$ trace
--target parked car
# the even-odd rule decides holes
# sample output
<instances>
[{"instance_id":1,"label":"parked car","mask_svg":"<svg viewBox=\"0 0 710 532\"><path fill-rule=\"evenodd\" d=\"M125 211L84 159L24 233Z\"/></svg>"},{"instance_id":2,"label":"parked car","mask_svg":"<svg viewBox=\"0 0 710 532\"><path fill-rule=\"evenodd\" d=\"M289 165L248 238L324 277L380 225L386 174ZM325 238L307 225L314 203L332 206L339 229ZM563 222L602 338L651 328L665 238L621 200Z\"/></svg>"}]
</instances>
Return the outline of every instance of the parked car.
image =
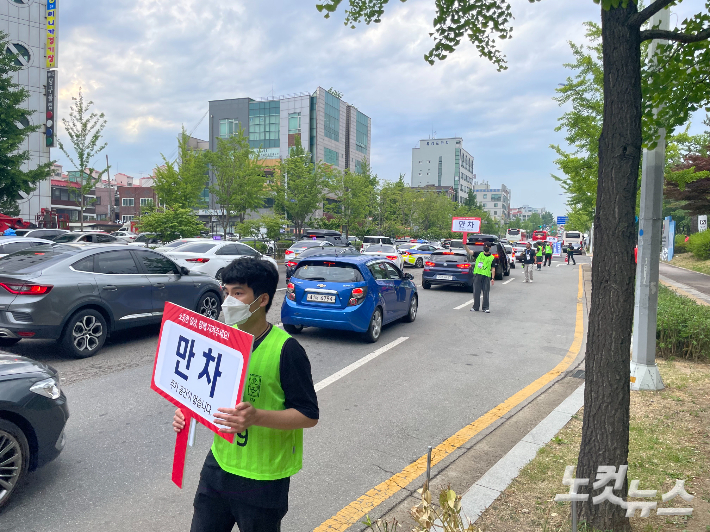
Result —
<instances>
[{"instance_id":1,"label":"parked car","mask_svg":"<svg viewBox=\"0 0 710 532\"><path fill-rule=\"evenodd\" d=\"M510 269L514 269L515 267L515 253L514 255L513 247L509 244L504 244L504 248L506 253L507 259L509 263L510 267Z\"/></svg>"},{"instance_id":2,"label":"parked car","mask_svg":"<svg viewBox=\"0 0 710 532\"><path fill-rule=\"evenodd\" d=\"M302 240L295 243L286 250L285 251L284 258L286 263L293 260L298 259L300 253L307 249L315 247L332 248L335 246L331 242L322 240Z\"/></svg>"},{"instance_id":3,"label":"parked car","mask_svg":"<svg viewBox=\"0 0 710 532\"><path fill-rule=\"evenodd\" d=\"M383 245L381 244L390 245L395 245L390 237L383 236L364 236L362 242L363 242L362 249L363 253L370 245Z\"/></svg>"},{"instance_id":4,"label":"parked car","mask_svg":"<svg viewBox=\"0 0 710 532\"><path fill-rule=\"evenodd\" d=\"M0 352L0 510L9 501L12 495L27 473L42 467L57 457L63 449L66 441L64 431L69 414L66 397L60 387L59 375L53 367L20 356Z\"/></svg>"},{"instance_id":5,"label":"parked car","mask_svg":"<svg viewBox=\"0 0 710 532\"><path fill-rule=\"evenodd\" d=\"M327 241L334 245L350 245L342 233L334 230L310 229L305 229L303 232L303 240L320 240Z\"/></svg>"},{"instance_id":6,"label":"parked car","mask_svg":"<svg viewBox=\"0 0 710 532\"><path fill-rule=\"evenodd\" d=\"M60 229L19 229L15 230L16 236L38 238L46 240L52 240L56 237L69 232L68 230Z\"/></svg>"},{"instance_id":7,"label":"parked car","mask_svg":"<svg viewBox=\"0 0 710 532\"><path fill-rule=\"evenodd\" d=\"M275 243L273 240L265 239L243 238L238 241L255 249L257 249L256 242L266 245L266 253L270 255L274 254L275 247Z\"/></svg>"},{"instance_id":8,"label":"parked car","mask_svg":"<svg viewBox=\"0 0 710 532\"><path fill-rule=\"evenodd\" d=\"M49 244L28 249L0 258L0 310L6 311L0 313L0 346L11 346L25 338L57 340L62 350L69 355L78 358L93 356L100 350L111 332L161 321L164 305L168 301L200 313L216 320L221 310L221 287L217 281L207 276L190 272L163 255L150 250L121 245L77 244Z\"/></svg>"},{"instance_id":9,"label":"parked car","mask_svg":"<svg viewBox=\"0 0 710 532\"><path fill-rule=\"evenodd\" d=\"M285 330L291 334L299 333L306 326L362 332L368 342L376 342L381 334L382 326L402 318L408 322L414 322L418 309L418 293L411 274L405 274L390 261L364 256L320 256L303 259L288 283L286 296L282 305L281 318Z\"/></svg>"},{"instance_id":10,"label":"parked car","mask_svg":"<svg viewBox=\"0 0 710 532\"><path fill-rule=\"evenodd\" d=\"M433 252L440 248L428 243L410 243L406 244L398 245L398 249L402 254L405 265L413 266L419 268L424 268L424 263Z\"/></svg>"},{"instance_id":11,"label":"parked car","mask_svg":"<svg viewBox=\"0 0 710 532\"><path fill-rule=\"evenodd\" d=\"M193 272L205 274L216 279L221 280L223 270L233 261L240 258L249 257L265 260L277 267L275 260L242 243L225 241L203 241L189 244L163 254L175 261L179 266L183 266Z\"/></svg>"},{"instance_id":12,"label":"parked car","mask_svg":"<svg viewBox=\"0 0 710 532\"><path fill-rule=\"evenodd\" d=\"M133 240L128 242L129 246L130 245L147 248L154 249L158 248L162 244L157 234L153 233L142 233Z\"/></svg>"},{"instance_id":13,"label":"parked car","mask_svg":"<svg viewBox=\"0 0 710 532\"><path fill-rule=\"evenodd\" d=\"M182 246L195 242L209 242L209 239L205 238L182 238L168 243L158 247L153 250L162 253L169 251L173 251Z\"/></svg>"},{"instance_id":14,"label":"parked car","mask_svg":"<svg viewBox=\"0 0 710 532\"><path fill-rule=\"evenodd\" d=\"M430 257L425 261L425 265L422 277L422 285L424 289L429 289L434 285L462 286L472 291L473 286L473 271L474 267L466 251L462 249L455 250L439 250L431 253Z\"/></svg>"},{"instance_id":15,"label":"parked car","mask_svg":"<svg viewBox=\"0 0 710 532\"><path fill-rule=\"evenodd\" d=\"M125 241L130 242L134 241L138 236L137 234L129 231L118 230L120 231L115 231L109 234L115 237Z\"/></svg>"},{"instance_id":16,"label":"parked car","mask_svg":"<svg viewBox=\"0 0 710 532\"><path fill-rule=\"evenodd\" d=\"M393 245L375 244L371 244L367 249L362 252L363 255L373 256L378 258L390 260L396 264L398 268L403 269L404 265L404 260L400 251Z\"/></svg>"},{"instance_id":17,"label":"parked car","mask_svg":"<svg viewBox=\"0 0 710 532\"><path fill-rule=\"evenodd\" d=\"M474 253L474 257L484 250L484 246L487 244L491 247L491 253L497 260L497 265L495 269L495 280L502 280L504 276L509 276L511 268L506 252L503 246L500 242L497 236L493 235L480 234L473 236L469 236L468 241L468 248Z\"/></svg>"},{"instance_id":18,"label":"parked car","mask_svg":"<svg viewBox=\"0 0 710 532\"><path fill-rule=\"evenodd\" d=\"M53 242L62 244L71 243L83 243L106 244L122 244L126 246L127 242L103 232L68 232L54 238Z\"/></svg>"},{"instance_id":19,"label":"parked car","mask_svg":"<svg viewBox=\"0 0 710 532\"><path fill-rule=\"evenodd\" d=\"M0 257L7 255L26 249L38 246L47 245L48 241L40 238L24 237L4 237L0 236Z\"/></svg>"},{"instance_id":20,"label":"parked car","mask_svg":"<svg viewBox=\"0 0 710 532\"><path fill-rule=\"evenodd\" d=\"M299 254L298 258L291 259L286 262L286 280L288 281L298 266L301 260L309 257L329 255L334 255L338 256L343 255L353 255L357 256L361 253L352 246L330 246L324 247L319 246L306 249Z\"/></svg>"}]
</instances>

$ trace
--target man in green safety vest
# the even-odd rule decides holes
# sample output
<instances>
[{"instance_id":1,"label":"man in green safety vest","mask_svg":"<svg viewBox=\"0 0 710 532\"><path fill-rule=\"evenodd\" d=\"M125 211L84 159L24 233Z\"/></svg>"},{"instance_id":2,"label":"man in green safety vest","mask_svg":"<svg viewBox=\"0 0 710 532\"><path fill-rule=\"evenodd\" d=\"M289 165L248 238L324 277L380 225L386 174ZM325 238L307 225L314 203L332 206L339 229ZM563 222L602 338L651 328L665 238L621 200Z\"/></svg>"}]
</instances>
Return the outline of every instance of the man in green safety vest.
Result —
<instances>
[{"instance_id":1,"label":"man in green safety vest","mask_svg":"<svg viewBox=\"0 0 710 532\"><path fill-rule=\"evenodd\" d=\"M479 312L481 294L483 294L482 310L486 313L490 313L489 306L489 296L491 284L494 284L494 277L496 258L490 253L490 244L485 244L482 252L478 253L474 260L473 280L474 302L471 311ZM469 256L473 256L473 252L465 243L464 246Z\"/></svg>"},{"instance_id":2,"label":"man in green safety vest","mask_svg":"<svg viewBox=\"0 0 710 532\"><path fill-rule=\"evenodd\" d=\"M545 254L544 265L551 267L551 260L553 252L553 250L552 246L549 242L545 242L545 246L544 251Z\"/></svg>"},{"instance_id":3,"label":"man in green safety vest","mask_svg":"<svg viewBox=\"0 0 710 532\"><path fill-rule=\"evenodd\" d=\"M222 432L236 434L233 444L216 435L203 466L195 498L191 532L230 532L236 523L241 532L280 532L282 520L287 511L290 478L301 469L303 452L303 429L314 427L318 422L319 410L308 358L300 344L285 331L267 322L266 314L271 306L279 278L278 271L268 262L251 258L234 260L224 271L222 277L226 298L222 305L226 325L234 326L254 336L253 349L249 365L244 400L234 407L219 408L215 416ZM176 433L184 429L186 420L178 408L172 421Z\"/></svg>"},{"instance_id":4,"label":"man in green safety vest","mask_svg":"<svg viewBox=\"0 0 710 532\"><path fill-rule=\"evenodd\" d=\"M537 247L536 257L537 265L537 270L541 270L543 260L544 256L544 242L538 242Z\"/></svg>"}]
</instances>

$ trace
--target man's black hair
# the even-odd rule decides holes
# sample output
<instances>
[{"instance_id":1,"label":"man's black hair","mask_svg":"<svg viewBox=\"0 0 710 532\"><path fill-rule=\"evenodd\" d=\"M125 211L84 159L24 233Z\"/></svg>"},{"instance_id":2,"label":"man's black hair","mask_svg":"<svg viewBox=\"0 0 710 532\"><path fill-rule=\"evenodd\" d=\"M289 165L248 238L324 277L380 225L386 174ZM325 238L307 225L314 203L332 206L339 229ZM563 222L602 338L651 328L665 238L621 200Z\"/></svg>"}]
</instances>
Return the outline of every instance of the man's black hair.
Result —
<instances>
[{"instance_id":1,"label":"man's black hair","mask_svg":"<svg viewBox=\"0 0 710 532\"><path fill-rule=\"evenodd\" d=\"M486 252L490 251L490 245L487 243L483 245L484 252Z\"/></svg>"},{"instance_id":2,"label":"man's black hair","mask_svg":"<svg viewBox=\"0 0 710 532\"><path fill-rule=\"evenodd\" d=\"M268 312L272 304L279 280L279 274L276 268L269 261L250 258L243 258L232 261L224 270L222 276L222 281L223 285L242 284L253 290L255 299L266 293L269 295L269 301L265 309Z\"/></svg>"}]
</instances>

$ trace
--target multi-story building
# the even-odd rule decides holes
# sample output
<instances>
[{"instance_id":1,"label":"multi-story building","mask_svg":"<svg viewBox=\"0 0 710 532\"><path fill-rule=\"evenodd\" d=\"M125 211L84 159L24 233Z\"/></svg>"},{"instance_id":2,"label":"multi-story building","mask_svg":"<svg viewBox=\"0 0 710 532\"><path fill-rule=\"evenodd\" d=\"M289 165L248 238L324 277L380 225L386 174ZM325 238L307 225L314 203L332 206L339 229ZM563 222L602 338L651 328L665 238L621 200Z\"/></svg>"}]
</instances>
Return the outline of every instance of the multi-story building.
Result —
<instances>
[{"instance_id":1,"label":"multi-story building","mask_svg":"<svg viewBox=\"0 0 710 532\"><path fill-rule=\"evenodd\" d=\"M434 192L441 195L446 195L450 201L454 201L456 197L456 194L453 186L440 186L428 185L421 187L411 187L411 191L424 192Z\"/></svg>"},{"instance_id":2,"label":"multi-story building","mask_svg":"<svg viewBox=\"0 0 710 532\"><path fill-rule=\"evenodd\" d=\"M313 93L305 92L297 94L255 99L247 97L209 102L209 149L215 151L218 138L228 138L236 133L241 127L248 136L251 148L260 149L264 165L274 169L280 161L288 157L290 149L296 145L296 137L300 136L301 144L306 151L310 152L314 161L322 161L342 170L358 171L365 160L370 161L371 145L371 119L356 108L319 86ZM214 197L210 197L210 211L217 208Z\"/></svg>"},{"instance_id":3,"label":"multi-story building","mask_svg":"<svg viewBox=\"0 0 710 532\"><path fill-rule=\"evenodd\" d=\"M153 189L149 187L133 186L117 186L118 217L121 223L128 223L139 216L141 208L157 202L157 196Z\"/></svg>"},{"instance_id":4,"label":"multi-story building","mask_svg":"<svg viewBox=\"0 0 710 532\"><path fill-rule=\"evenodd\" d=\"M510 219L512 220L518 218L524 221L528 220L532 214L538 214L541 216L546 212L547 212L545 207L539 208L530 207L529 205L524 205L521 207L515 208L511 208L510 213Z\"/></svg>"},{"instance_id":5,"label":"multi-story building","mask_svg":"<svg viewBox=\"0 0 710 532\"><path fill-rule=\"evenodd\" d=\"M491 188L488 182L474 182L474 192L477 201L488 214L495 220L506 224L510 219L510 204L511 190L502 184L500 188Z\"/></svg>"},{"instance_id":6,"label":"multi-story building","mask_svg":"<svg viewBox=\"0 0 710 532\"><path fill-rule=\"evenodd\" d=\"M472 189L475 180L474 167L474 159L463 147L463 140L459 137L452 138L419 140L419 147L412 148L412 163L411 186L416 187L434 186L439 187L454 187L454 199L460 203L464 202Z\"/></svg>"},{"instance_id":7,"label":"multi-story building","mask_svg":"<svg viewBox=\"0 0 710 532\"><path fill-rule=\"evenodd\" d=\"M80 223L79 217L81 210L80 204L81 200L80 184L74 181L53 178L50 180L51 186L51 212L56 215L58 221L60 226L70 229L79 225ZM99 201L94 190L90 190L84 197L84 221L96 220L96 208Z\"/></svg>"},{"instance_id":8,"label":"multi-story building","mask_svg":"<svg viewBox=\"0 0 710 532\"><path fill-rule=\"evenodd\" d=\"M31 157L21 168L26 171L32 169L51 160L50 147L53 143L53 136L48 136L47 132L52 133L53 124L57 119L56 115L49 117L46 95L48 72L48 62L53 69L56 60L54 50L48 50L48 45L54 48L56 36L54 27L56 6L54 1L24 0L1 0L0 5L0 31L8 35L8 46L1 53L14 55L16 65L22 69L12 75L12 80L29 91L29 97L22 105L33 113L23 126L42 126L39 130L29 135L19 149L29 151ZM21 218L34 223L42 212L51 208L52 188L51 177L37 184L34 191L29 194L21 192L18 202ZM48 15L51 22L51 42L48 37ZM56 83L51 86L51 94L56 95Z\"/></svg>"}]
</instances>

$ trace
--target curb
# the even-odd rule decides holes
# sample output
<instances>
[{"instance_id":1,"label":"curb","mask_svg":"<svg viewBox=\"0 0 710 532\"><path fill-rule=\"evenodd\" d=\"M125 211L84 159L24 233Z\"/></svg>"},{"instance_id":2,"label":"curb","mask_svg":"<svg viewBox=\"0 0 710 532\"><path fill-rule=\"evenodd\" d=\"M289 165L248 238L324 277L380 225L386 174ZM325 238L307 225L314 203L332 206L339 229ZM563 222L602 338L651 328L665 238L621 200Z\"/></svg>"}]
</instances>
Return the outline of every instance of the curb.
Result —
<instances>
[{"instance_id":1,"label":"curb","mask_svg":"<svg viewBox=\"0 0 710 532\"><path fill-rule=\"evenodd\" d=\"M539 449L543 447L556 435L583 406L584 402L584 384L582 384L543 420L524 437L502 458L481 477L469 490L465 492L461 499L462 511L468 518L470 523L474 523L481 515L498 497L518 475L521 469L535 457Z\"/></svg>"},{"instance_id":2,"label":"curb","mask_svg":"<svg viewBox=\"0 0 710 532\"><path fill-rule=\"evenodd\" d=\"M682 283L675 281L665 276L661 275L659 277L659 283L679 294L689 298L699 304L706 306L710 306L710 296Z\"/></svg>"},{"instance_id":3,"label":"curb","mask_svg":"<svg viewBox=\"0 0 710 532\"><path fill-rule=\"evenodd\" d=\"M662 265L663 264L670 267L680 269L688 272L706 276L710 278L710 275L700 272L686 268L671 264L670 262L662 261Z\"/></svg>"}]
</instances>

